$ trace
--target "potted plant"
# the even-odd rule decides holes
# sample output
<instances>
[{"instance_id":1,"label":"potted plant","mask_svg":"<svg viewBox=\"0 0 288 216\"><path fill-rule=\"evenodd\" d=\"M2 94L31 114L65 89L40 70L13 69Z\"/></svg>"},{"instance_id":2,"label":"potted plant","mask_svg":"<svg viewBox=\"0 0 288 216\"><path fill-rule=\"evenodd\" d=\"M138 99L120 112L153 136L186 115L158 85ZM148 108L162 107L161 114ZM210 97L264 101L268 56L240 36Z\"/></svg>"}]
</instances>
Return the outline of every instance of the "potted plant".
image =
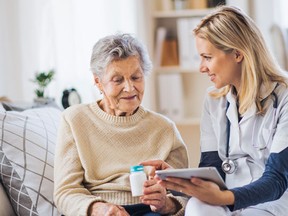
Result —
<instances>
[{"instance_id":1,"label":"potted plant","mask_svg":"<svg viewBox=\"0 0 288 216\"><path fill-rule=\"evenodd\" d=\"M38 85L38 86L35 90L36 97L35 101L38 102L45 102L50 101L49 97L46 96L45 92L46 88L54 78L55 73L56 72L52 69L47 72L43 71L41 72L37 72L36 71L35 76L33 80L30 80Z\"/></svg>"}]
</instances>

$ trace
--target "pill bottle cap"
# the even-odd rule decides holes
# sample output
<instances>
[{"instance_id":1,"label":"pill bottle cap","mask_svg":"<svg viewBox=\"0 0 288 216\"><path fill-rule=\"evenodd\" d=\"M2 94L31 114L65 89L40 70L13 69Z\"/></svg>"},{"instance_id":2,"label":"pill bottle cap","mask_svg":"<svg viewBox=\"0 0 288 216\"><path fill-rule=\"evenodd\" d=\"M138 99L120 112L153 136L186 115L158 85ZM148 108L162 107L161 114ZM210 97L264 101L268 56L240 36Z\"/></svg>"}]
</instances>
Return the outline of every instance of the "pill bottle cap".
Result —
<instances>
[{"instance_id":1,"label":"pill bottle cap","mask_svg":"<svg viewBox=\"0 0 288 216\"><path fill-rule=\"evenodd\" d=\"M131 166L130 168L130 172L137 172L145 170L144 169L143 165L138 165L134 166Z\"/></svg>"}]
</instances>

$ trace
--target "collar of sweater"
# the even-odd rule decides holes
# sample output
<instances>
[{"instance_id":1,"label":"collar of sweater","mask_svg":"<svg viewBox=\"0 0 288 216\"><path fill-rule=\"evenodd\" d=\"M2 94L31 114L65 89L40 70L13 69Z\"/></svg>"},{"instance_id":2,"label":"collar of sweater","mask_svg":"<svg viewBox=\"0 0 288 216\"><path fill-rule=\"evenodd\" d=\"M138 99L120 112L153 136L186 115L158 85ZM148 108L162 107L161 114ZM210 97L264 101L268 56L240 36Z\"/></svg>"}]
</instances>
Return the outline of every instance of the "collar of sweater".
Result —
<instances>
[{"instance_id":1,"label":"collar of sweater","mask_svg":"<svg viewBox=\"0 0 288 216\"><path fill-rule=\"evenodd\" d=\"M138 109L133 115L129 116L116 116L109 114L102 110L99 106L98 101L97 102L90 104L90 107L97 116L101 119L106 122L110 122L110 123L123 125L124 124L129 124L133 123L138 122L142 119L143 119L147 111L141 105Z\"/></svg>"}]
</instances>

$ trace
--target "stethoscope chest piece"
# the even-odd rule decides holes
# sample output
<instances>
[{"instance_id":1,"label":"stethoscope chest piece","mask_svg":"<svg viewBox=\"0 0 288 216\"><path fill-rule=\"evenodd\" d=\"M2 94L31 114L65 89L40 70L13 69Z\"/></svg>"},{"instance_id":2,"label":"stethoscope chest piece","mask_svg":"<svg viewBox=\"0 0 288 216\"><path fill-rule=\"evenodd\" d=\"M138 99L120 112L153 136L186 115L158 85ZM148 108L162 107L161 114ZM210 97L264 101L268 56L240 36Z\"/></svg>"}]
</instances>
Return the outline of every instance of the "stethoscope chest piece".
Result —
<instances>
[{"instance_id":1,"label":"stethoscope chest piece","mask_svg":"<svg viewBox=\"0 0 288 216\"><path fill-rule=\"evenodd\" d=\"M230 121L227 116L227 129L226 146L226 158L222 163L221 167L223 171L227 174L231 174L234 173L237 168L237 162L235 160L231 160L229 157L229 149L230 131L230 125L231 125ZM227 100L226 109L226 114L230 104Z\"/></svg>"},{"instance_id":2,"label":"stethoscope chest piece","mask_svg":"<svg viewBox=\"0 0 288 216\"><path fill-rule=\"evenodd\" d=\"M233 160L227 158L227 159L224 160L221 166L223 171L227 174L231 174L235 172L237 168L237 162Z\"/></svg>"}]
</instances>

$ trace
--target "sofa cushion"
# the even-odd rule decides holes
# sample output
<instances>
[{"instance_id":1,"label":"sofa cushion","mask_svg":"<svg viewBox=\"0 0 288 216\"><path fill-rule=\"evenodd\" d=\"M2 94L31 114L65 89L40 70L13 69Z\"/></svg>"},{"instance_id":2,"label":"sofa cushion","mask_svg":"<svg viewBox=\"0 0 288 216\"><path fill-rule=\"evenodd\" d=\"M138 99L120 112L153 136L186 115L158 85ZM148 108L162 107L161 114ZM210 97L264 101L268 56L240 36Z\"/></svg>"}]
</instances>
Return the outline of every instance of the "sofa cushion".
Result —
<instances>
[{"instance_id":1,"label":"sofa cushion","mask_svg":"<svg viewBox=\"0 0 288 216\"><path fill-rule=\"evenodd\" d=\"M27 102L26 103L22 102L11 102L5 101L1 102L2 104L2 108L7 111L23 111L29 109L35 108L50 107L54 107L60 109L60 107L56 104L54 100L50 100L46 102L44 101L43 103L35 102L31 103ZM1 106L0 109L1 111Z\"/></svg>"},{"instance_id":2,"label":"sofa cushion","mask_svg":"<svg viewBox=\"0 0 288 216\"><path fill-rule=\"evenodd\" d=\"M59 215L53 201L53 180L54 154L57 131L61 113L59 109L48 107L43 108L29 109L22 112L12 111L0 111L0 178L10 199L12 206L17 215Z\"/></svg>"},{"instance_id":3,"label":"sofa cushion","mask_svg":"<svg viewBox=\"0 0 288 216\"><path fill-rule=\"evenodd\" d=\"M1 102L0 105L0 112L6 111L5 110L5 109L2 104Z\"/></svg>"}]
</instances>

